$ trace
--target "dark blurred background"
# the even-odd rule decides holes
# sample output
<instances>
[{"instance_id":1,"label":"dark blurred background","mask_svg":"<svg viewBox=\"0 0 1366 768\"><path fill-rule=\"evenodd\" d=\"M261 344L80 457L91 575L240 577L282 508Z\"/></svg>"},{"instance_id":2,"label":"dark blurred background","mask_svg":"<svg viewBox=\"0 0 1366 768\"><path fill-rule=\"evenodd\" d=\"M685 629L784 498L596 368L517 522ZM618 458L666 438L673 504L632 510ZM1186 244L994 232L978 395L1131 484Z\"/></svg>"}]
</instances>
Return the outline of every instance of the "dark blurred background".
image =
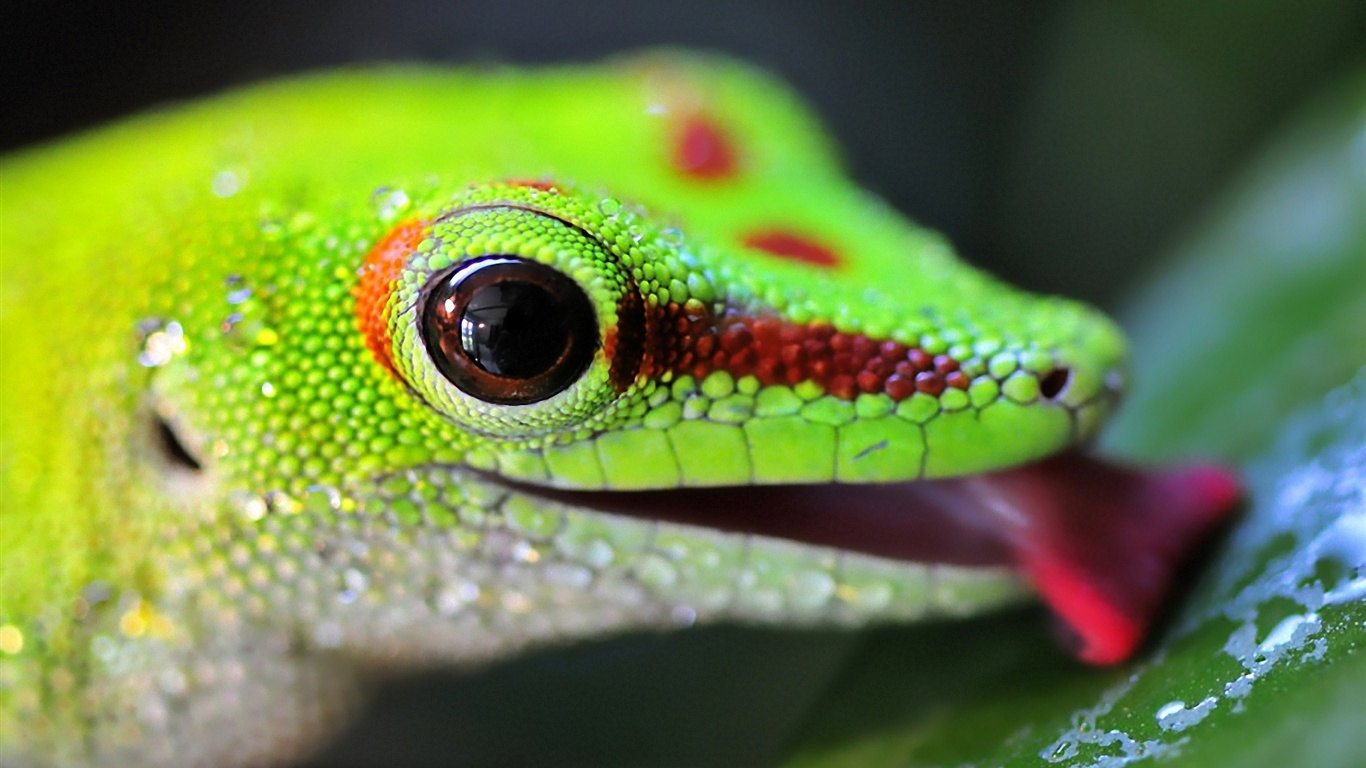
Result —
<instances>
[{"instance_id":1,"label":"dark blurred background","mask_svg":"<svg viewBox=\"0 0 1366 768\"><path fill-rule=\"evenodd\" d=\"M283 73L360 61L527 62L586 60L645 46L675 44L725 52L759 63L791 81L814 105L844 148L851 174L915 219L948 234L968 258L1020 284L1112 305L1201 214L1221 187L1294 110L1366 52L1366 4L1358 0L1156 0L1144 2L790 2L786 0L563 3L538 0L482 2L132 3L7 1L0 10L0 150L30 145L134 111ZM482 672L425 676L385 689L362 722L317 765L592 763L606 755L616 762L750 764L768 762L804 727L803 716L861 637L843 633L784 633L719 628L666 637L627 638L548 651ZM1009 622L904 630L906 647L1019 648L1019 664L1042 673L1068 662L1045 642L1019 643ZM919 680L928 689L957 684L929 669Z\"/></svg>"},{"instance_id":2,"label":"dark blurred background","mask_svg":"<svg viewBox=\"0 0 1366 768\"><path fill-rule=\"evenodd\" d=\"M647 45L676 44L727 52L762 64L789 80L814 103L844 147L852 174L914 218L951 236L969 258L1023 285L1109 303L1194 216L1245 155L1293 108L1366 46L1366 4L1358 0L1155 0L1123 3L1049 2L789 2L785 0L560 3L544 0L481 2L228 2L130 3L9 0L0 11L0 149L31 144L140 109L283 73L350 62L384 60L541 62L587 59Z\"/></svg>"}]
</instances>

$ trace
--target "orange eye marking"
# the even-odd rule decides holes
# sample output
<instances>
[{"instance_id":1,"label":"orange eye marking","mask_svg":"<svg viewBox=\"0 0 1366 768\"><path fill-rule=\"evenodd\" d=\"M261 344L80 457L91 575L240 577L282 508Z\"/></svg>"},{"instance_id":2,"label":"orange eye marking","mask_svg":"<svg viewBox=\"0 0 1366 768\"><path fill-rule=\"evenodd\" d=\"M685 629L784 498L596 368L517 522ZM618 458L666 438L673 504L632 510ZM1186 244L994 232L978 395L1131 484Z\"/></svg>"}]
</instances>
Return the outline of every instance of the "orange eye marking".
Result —
<instances>
[{"instance_id":1,"label":"orange eye marking","mask_svg":"<svg viewBox=\"0 0 1366 768\"><path fill-rule=\"evenodd\" d=\"M550 192L556 189L555 183L545 180L522 179L509 179L506 183L512 186L537 189L543 191Z\"/></svg>"},{"instance_id":2,"label":"orange eye marking","mask_svg":"<svg viewBox=\"0 0 1366 768\"><path fill-rule=\"evenodd\" d=\"M827 268L836 268L840 266L840 258L834 250L815 240L788 230L777 228L751 231L743 236L741 241L743 245L781 258Z\"/></svg>"},{"instance_id":3,"label":"orange eye marking","mask_svg":"<svg viewBox=\"0 0 1366 768\"><path fill-rule=\"evenodd\" d=\"M673 163L676 170L685 175L701 181L718 181L733 177L738 174L738 155L731 139L719 125L706 115L695 113L686 116L677 129L673 151Z\"/></svg>"},{"instance_id":4,"label":"orange eye marking","mask_svg":"<svg viewBox=\"0 0 1366 768\"><path fill-rule=\"evenodd\" d=\"M394 369L391 350L391 341L386 309L394 283L407 262L408 258L421 242L426 233L427 221L409 220L399 224L382 239L368 252L359 271L359 279L354 289L355 307L359 327L366 344L380 363L392 373Z\"/></svg>"}]
</instances>

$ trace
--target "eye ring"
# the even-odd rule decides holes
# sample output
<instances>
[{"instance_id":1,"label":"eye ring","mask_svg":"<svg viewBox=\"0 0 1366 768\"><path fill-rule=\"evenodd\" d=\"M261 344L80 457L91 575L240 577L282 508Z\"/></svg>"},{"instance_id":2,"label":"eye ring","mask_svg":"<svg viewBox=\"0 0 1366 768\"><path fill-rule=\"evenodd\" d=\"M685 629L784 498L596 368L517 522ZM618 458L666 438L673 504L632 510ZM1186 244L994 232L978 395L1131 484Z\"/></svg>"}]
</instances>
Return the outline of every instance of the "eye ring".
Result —
<instances>
[{"instance_id":1,"label":"eye ring","mask_svg":"<svg viewBox=\"0 0 1366 768\"><path fill-rule=\"evenodd\" d=\"M589 368L600 345L597 317L592 302L575 281L549 265L512 256L492 255L465 262L429 280L420 304L420 334L428 355L439 372L458 389L482 401L504 405L527 405L548 399L570 387Z\"/></svg>"}]
</instances>

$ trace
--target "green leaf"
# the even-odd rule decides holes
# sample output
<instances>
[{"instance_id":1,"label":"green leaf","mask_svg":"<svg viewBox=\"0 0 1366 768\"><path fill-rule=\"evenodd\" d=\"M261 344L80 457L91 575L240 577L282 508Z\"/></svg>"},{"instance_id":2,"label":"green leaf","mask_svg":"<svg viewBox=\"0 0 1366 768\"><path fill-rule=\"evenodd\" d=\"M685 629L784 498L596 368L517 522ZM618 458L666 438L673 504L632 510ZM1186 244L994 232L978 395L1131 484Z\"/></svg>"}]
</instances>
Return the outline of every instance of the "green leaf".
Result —
<instances>
[{"instance_id":1,"label":"green leaf","mask_svg":"<svg viewBox=\"0 0 1366 768\"><path fill-rule=\"evenodd\" d=\"M1363 70L1326 97L1272 149L1200 231L1131 303L1125 323L1135 332L1135 389L1106 446L1111 452L1163 460L1197 454L1235 460L1243 468L1251 503L1163 637L1145 655L1125 667L1109 670L1083 669L1066 660L1038 631L1039 616L1022 613L951 626L874 633L807 718L792 748L792 766L965 765L1117 765L1167 760L1190 766L1356 766L1366 759L1366 443L1366 75Z\"/></svg>"}]
</instances>

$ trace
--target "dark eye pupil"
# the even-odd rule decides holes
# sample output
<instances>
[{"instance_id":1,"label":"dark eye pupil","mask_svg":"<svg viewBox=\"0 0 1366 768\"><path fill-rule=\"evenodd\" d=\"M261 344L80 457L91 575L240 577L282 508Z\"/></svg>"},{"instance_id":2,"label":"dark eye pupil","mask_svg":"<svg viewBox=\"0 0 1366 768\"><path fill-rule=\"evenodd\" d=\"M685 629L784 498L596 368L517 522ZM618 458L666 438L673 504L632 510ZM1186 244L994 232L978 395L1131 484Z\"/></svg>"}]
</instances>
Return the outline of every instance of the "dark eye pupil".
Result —
<instances>
[{"instance_id":1,"label":"dark eye pupil","mask_svg":"<svg viewBox=\"0 0 1366 768\"><path fill-rule=\"evenodd\" d=\"M547 265L509 257L491 257L466 263L452 272L437 278L424 304L421 333L428 351L441 373L463 391L486 401L508 404L526 404L550 397L574 383L591 361L598 342L596 315L586 295L572 280Z\"/></svg>"},{"instance_id":2,"label":"dark eye pupil","mask_svg":"<svg viewBox=\"0 0 1366 768\"><path fill-rule=\"evenodd\" d=\"M479 367L494 375L517 378L529 378L548 370L568 346L570 326L556 302L556 297L537 284L507 281L480 287L473 292L460 319L459 339L462 350Z\"/></svg>"}]
</instances>

